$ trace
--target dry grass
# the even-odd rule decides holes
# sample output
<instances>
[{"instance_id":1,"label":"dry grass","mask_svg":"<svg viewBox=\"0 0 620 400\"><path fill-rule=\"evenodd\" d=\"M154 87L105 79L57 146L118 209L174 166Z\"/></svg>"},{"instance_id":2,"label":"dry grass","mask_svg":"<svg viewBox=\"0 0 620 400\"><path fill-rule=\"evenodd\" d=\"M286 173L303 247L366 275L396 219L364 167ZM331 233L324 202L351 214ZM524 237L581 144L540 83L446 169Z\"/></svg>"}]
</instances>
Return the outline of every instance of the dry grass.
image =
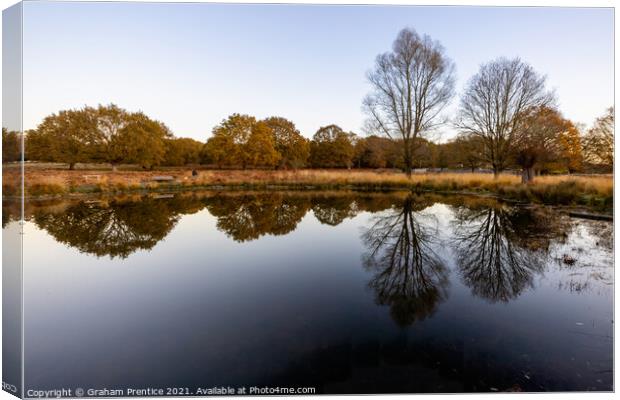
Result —
<instances>
[{"instance_id":1,"label":"dry grass","mask_svg":"<svg viewBox=\"0 0 620 400\"><path fill-rule=\"evenodd\" d=\"M428 174L415 174L409 179L402 173L390 171L358 170L308 170L286 171L248 170L201 170L197 177L193 177L190 170L177 169L162 171L139 171L79 170L75 171L26 167L26 194L35 197L73 193L123 193L135 191L162 190L190 188L209 188L232 187L243 189L351 189L374 190L397 189L450 192L469 192L494 194L514 200L552 204L575 204L611 208L613 201L613 178L609 176L538 176L533 184L521 185L519 176L503 174L496 179L490 174L452 173ZM17 169L4 169L3 174L3 189L5 195L18 195L19 173ZM174 181L159 183L152 180L157 175L173 176Z\"/></svg>"}]
</instances>

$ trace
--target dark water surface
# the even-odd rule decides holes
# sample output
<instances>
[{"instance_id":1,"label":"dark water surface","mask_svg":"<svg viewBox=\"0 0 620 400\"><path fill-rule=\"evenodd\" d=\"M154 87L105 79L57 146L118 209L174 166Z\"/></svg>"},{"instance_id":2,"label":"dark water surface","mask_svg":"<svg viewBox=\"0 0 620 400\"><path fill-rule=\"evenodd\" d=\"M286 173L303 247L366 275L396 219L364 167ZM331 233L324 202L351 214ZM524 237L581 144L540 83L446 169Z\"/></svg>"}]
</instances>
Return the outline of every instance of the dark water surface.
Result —
<instances>
[{"instance_id":1,"label":"dark water surface","mask_svg":"<svg viewBox=\"0 0 620 400\"><path fill-rule=\"evenodd\" d=\"M613 226L608 222L572 219L547 209L514 207L488 199L399 193L305 192L274 192L266 193L196 193L97 200L27 203L24 243L25 337L25 389L179 387L195 390L217 386L310 386L323 393L612 390ZM18 223L11 218L12 203L4 203L4 230Z\"/></svg>"}]
</instances>

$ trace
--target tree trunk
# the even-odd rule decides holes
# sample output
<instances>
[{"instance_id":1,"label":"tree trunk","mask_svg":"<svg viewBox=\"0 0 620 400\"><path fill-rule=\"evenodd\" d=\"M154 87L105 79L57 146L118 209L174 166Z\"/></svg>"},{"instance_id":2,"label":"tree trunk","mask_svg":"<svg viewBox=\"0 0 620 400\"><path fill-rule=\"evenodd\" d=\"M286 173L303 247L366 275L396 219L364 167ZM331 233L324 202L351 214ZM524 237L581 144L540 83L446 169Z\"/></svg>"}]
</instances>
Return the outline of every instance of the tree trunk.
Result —
<instances>
[{"instance_id":1,"label":"tree trunk","mask_svg":"<svg viewBox=\"0 0 620 400\"><path fill-rule=\"evenodd\" d=\"M410 150L409 143L405 142L404 151L405 172L408 178L411 178L412 174L413 164L411 156L411 152Z\"/></svg>"},{"instance_id":2,"label":"tree trunk","mask_svg":"<svg viewBox=\"0 0 620 400\"><path fill-rule=\"evenodd\" d=\"M112 164L112 171L115 172L117 171L117 166L116 164Z\"/></svg>"},{"instance_id":3,"label":"tree trunk","mask_svg":"<svg viewBox=\"0 0 620 400\"><path fill-rule=\"evenodd\" d=\"M531 183L534 179L534 171L533 167L523 167L522 172L522 183L526 184Z\"/></svg>"},{"instance_id":4,"label":"tree trunk","mask_svg":"<svg viewBox=\"0 0 620 400\"><path fill-rule=\"evenodd\" d=\"M76 163L69 163L69 170L74 170L75 164Z\"/></svg>"}]
</instances>

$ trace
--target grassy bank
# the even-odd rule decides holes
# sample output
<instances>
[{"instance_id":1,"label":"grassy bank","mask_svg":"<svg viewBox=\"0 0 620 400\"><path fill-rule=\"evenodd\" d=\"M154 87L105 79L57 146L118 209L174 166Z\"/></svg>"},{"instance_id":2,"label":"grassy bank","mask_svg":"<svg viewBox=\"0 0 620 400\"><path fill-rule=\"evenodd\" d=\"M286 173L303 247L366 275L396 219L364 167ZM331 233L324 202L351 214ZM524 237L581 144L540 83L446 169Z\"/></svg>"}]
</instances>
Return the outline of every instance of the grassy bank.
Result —
<instances>
[{"instance_id":1,"label":"grassy bank","mask_svg":"<svg viewBox=\"0 0 620 400\"><path fill-rule=\"evenodd\" d=\"M126 193L142 191L195 189L209 188L322 190L341 189L375 190L404 189L418 191L461 192L491 194L507 199L526 202L560 205L578 205L611 210L613 203L613 178L609 176L538 176L533 184L521 185L519 176L504 174L495 179L489 174L452 173L430 174L417 174L408 179L404 174L396 172L328 170L270 171L261 170L231 171L202 170L194 178L190 170L142 171L52 170L36 168L26 168L25 192L29 197L58 196L85 193ZM3 190L5 195L18 195L19 172L15 169L4 169L3 174ZM156 182L157 177L172 177L170 181Z\"/></svg>"}]
</instances>

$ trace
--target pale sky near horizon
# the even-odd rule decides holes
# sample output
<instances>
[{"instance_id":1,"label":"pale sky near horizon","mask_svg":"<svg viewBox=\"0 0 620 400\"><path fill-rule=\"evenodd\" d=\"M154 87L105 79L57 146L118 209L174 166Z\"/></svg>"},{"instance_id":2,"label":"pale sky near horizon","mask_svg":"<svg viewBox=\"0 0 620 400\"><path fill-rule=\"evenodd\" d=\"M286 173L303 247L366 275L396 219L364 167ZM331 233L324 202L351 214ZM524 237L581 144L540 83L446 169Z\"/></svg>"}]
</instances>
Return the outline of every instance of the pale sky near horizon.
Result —
<instances>
[{"instance_id":1,"label":"pale sky near horizon","mask_svg":"<svg viewBox=\"0 0 620 400\"><path fill-rule=\"evenodd\" d=\"M559 108L568 119L589 125L614 102L613 8L494 8L472 7L270 5L158 3L91 3L25 2L23 19L24 129L34 128L47 115L58 110L89 105L113 103L132 111L140 110L168 125L176 135L206 140L215 125L232 113L246 113L261 118L276 115L291 119L307 138L320 127L334 122L344 129L360 133L365 118L361 109L361 101L369 89L365 73L372 68L376 55L389 50L399 30L408 26L441 42L456 65L457 95L447 111L450 116L454 115L461 90L481 64L501 56L521 58L547 77L548 87L556 92ZM454 136L454 131L446 126L442 140Z\"/></svg>"}]
</instances>

